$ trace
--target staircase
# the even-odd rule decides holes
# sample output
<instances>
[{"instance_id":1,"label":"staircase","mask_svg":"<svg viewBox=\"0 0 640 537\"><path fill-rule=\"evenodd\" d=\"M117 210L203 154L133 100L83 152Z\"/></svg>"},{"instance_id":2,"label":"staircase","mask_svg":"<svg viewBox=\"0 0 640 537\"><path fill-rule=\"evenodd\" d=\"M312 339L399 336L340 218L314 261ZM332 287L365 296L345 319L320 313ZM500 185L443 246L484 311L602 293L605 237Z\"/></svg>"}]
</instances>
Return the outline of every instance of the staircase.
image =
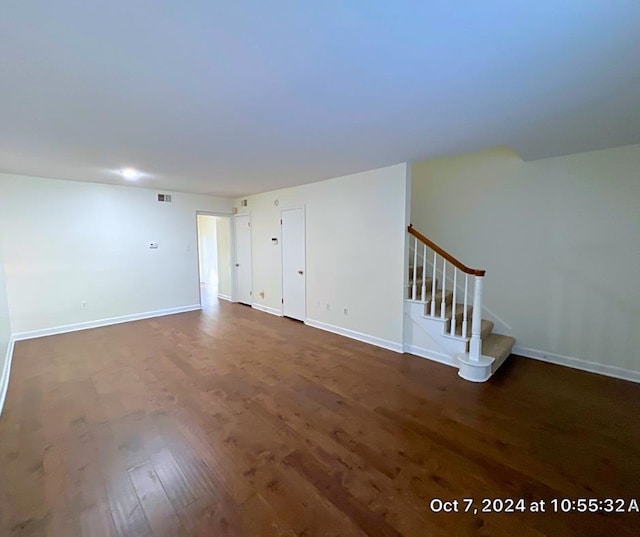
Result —
<instances>
[{"instance_id":1,"label":"staircase","mask_svg":"<svg viewBox=\"0 0 640 537\"><path fill-rule=\"evenodd\" d=\"M410 242L409 273L405 302L404 345L405 351L459 368L459 376L467 380L480 383L488 380L509 356L515 343L514 337L493 333L494 321L483 319L482 294L485 271L468 267L409 225Z\"/></svg>"}]
</instances>

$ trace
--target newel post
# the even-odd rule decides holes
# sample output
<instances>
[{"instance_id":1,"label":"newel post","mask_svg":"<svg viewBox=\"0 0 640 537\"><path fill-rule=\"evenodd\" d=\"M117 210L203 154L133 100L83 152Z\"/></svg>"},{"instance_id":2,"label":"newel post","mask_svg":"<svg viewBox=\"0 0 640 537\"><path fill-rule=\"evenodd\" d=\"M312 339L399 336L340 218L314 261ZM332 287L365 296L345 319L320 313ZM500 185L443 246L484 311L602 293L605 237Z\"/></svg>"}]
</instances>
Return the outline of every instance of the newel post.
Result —
<instances>
[{"instance_id":1,"label":"newel post","mask_svg":"<svg viewBox=\"0 0 640 537\"><path fill-rule=\"evenodd\" d=\"M479 361L482 354L481 326L482 320L482 306L483 284L484 277L475 275L474 280L473 305L471 338L469 346L469 358L475 361Z\"/></svg>"}]
</instances>

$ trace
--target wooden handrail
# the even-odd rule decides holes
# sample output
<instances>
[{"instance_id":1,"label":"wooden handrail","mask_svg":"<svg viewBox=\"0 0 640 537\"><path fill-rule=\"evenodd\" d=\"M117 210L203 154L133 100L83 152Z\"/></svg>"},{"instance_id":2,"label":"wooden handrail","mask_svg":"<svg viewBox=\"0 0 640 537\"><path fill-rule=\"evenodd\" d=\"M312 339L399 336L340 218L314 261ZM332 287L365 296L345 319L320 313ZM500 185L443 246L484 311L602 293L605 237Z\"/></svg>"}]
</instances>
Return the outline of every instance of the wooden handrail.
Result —
<instances>
[{"instance_id":1,"label":"wooden handrail","mask_svg":"<svg viewBox=\"0 0 640 537\"><path fill-rule=\"evenodd\" d=\"M478 276L485 276L486 270L474 269L468 267L437 245L413 228L412 223L408 227L408 232L433 250L442 257L451 263L463 272L467 274Z\"/></svg>"}]
</instances>

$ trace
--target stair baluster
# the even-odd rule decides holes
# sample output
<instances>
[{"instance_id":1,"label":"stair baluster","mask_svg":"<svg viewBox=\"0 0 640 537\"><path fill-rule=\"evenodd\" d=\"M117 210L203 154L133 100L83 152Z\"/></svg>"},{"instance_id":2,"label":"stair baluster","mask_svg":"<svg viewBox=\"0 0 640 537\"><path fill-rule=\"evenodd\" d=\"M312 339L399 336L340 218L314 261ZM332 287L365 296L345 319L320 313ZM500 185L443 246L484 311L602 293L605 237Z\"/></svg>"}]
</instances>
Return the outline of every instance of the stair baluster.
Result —
<instances>
[{"instance_id":1,"label":"stair baluster","mask_svg":"<svg viewBox=\"0 0 640 537\"><path fill-rule=\"evenodd\" d=\"M422 302L426 302L426 281L427 259L427 249L426 245L423 245L423 258L422 279L421 298Z\"/></svg>"},{"instance_id":2,"label":"stair baluster","mask_svg":"<svg viewBox=\"0 0 640 537\"><path fill-rule=\"evenodd\" d=\"M453 292L451 320L450 333L451 335L455 335L456 325L456 303L457 281L457 270L454 266Z\"/></svg>"},{"instance_id":3,"label":"stair baluster","mask_svg":"<svg viewBox=\"0 0 640 537\"><path fill-rule=\"evenodd\" d=\"M445 319L446 307L446 301L445 297L446 291L446 273L447 263L446 259L443 259L442 278L442 283L441 290L442 294L441 303L441 310L440 315L441 319ZM435 295L434 298L435 300Z\"/></svg>"},{"instance_id":4,"label":"stair baluster","mask_svg":"<svg viewBox=\"0 0 640 537\"><path fill-rule=\"evenodd\" d=\"M432 289L430 309L430 315L435 318L435 307L436 285L437 263L437 255L435 250L433 255L432 276Z\"/></svg>"},{"instance_id":5,"label":"stair baluster","mask_svg":"<svg viewBox=\"0 0 640 537\"><path fill-rule=\"evenodd\" d=\"M468 324L467 321L468 297L468 274L465 274L464 298L463 310L462 331L462 337L467 337Z\"/></svg>"},{"instance_id":6,"label":"stair baluster","mask_svg":"<svg viewBox=\"0 0 640 537\"><path fill-rule=\"evenodd\" d=\"M416 286L417 282L417 271L418 249L418 240L414 236L414 251L413 268L412 291L412 300L416 300L417 290Z\"/></svg>"}]
</instances>

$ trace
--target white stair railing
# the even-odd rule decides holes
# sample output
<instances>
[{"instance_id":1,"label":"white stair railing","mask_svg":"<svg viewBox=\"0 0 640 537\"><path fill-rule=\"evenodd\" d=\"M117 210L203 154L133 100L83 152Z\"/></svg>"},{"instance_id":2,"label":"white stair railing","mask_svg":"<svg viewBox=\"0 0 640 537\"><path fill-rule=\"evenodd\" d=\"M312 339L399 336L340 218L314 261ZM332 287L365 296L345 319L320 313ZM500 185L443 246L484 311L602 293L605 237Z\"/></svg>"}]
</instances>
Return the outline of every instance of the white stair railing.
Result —
<instances>
[{"instance_id":1,"label":"white stair railing","mask_svg":"<svg viewBox=\"0 0 640 537\"><path fill-rule=\"evenodd\" d=\"M427 303L427 278L428 264L431 263L431 286L429 304L429 311L424 311L427 316L436 317L436 301L438 266L439 257L442 257L441 282L440 288L441 296L439 318L443 320L447 318L447 295L448 261L453 271L452 280L452 299L450 313L450 323L447 331L449 335L456 336L457 321L458 279L458 272L464 273L464 287L462 303L461 337L467 338L469 301L469 276L473 277L471 336L469 340L469 358L478 362L482 354L482 342L481 337L483 282L486 271L479 269L472 269L466 266L450 254L418 232L410 224L408 231L413 239L410 243L410 257L413 263L409 275L410 281L408 286L412 300ZM421 275L420 298L418 298L418 287L417 282L419 261L422 262ZM429 262L428 249L432 250L433 254Z\"/></svg>"}]
</instances>

